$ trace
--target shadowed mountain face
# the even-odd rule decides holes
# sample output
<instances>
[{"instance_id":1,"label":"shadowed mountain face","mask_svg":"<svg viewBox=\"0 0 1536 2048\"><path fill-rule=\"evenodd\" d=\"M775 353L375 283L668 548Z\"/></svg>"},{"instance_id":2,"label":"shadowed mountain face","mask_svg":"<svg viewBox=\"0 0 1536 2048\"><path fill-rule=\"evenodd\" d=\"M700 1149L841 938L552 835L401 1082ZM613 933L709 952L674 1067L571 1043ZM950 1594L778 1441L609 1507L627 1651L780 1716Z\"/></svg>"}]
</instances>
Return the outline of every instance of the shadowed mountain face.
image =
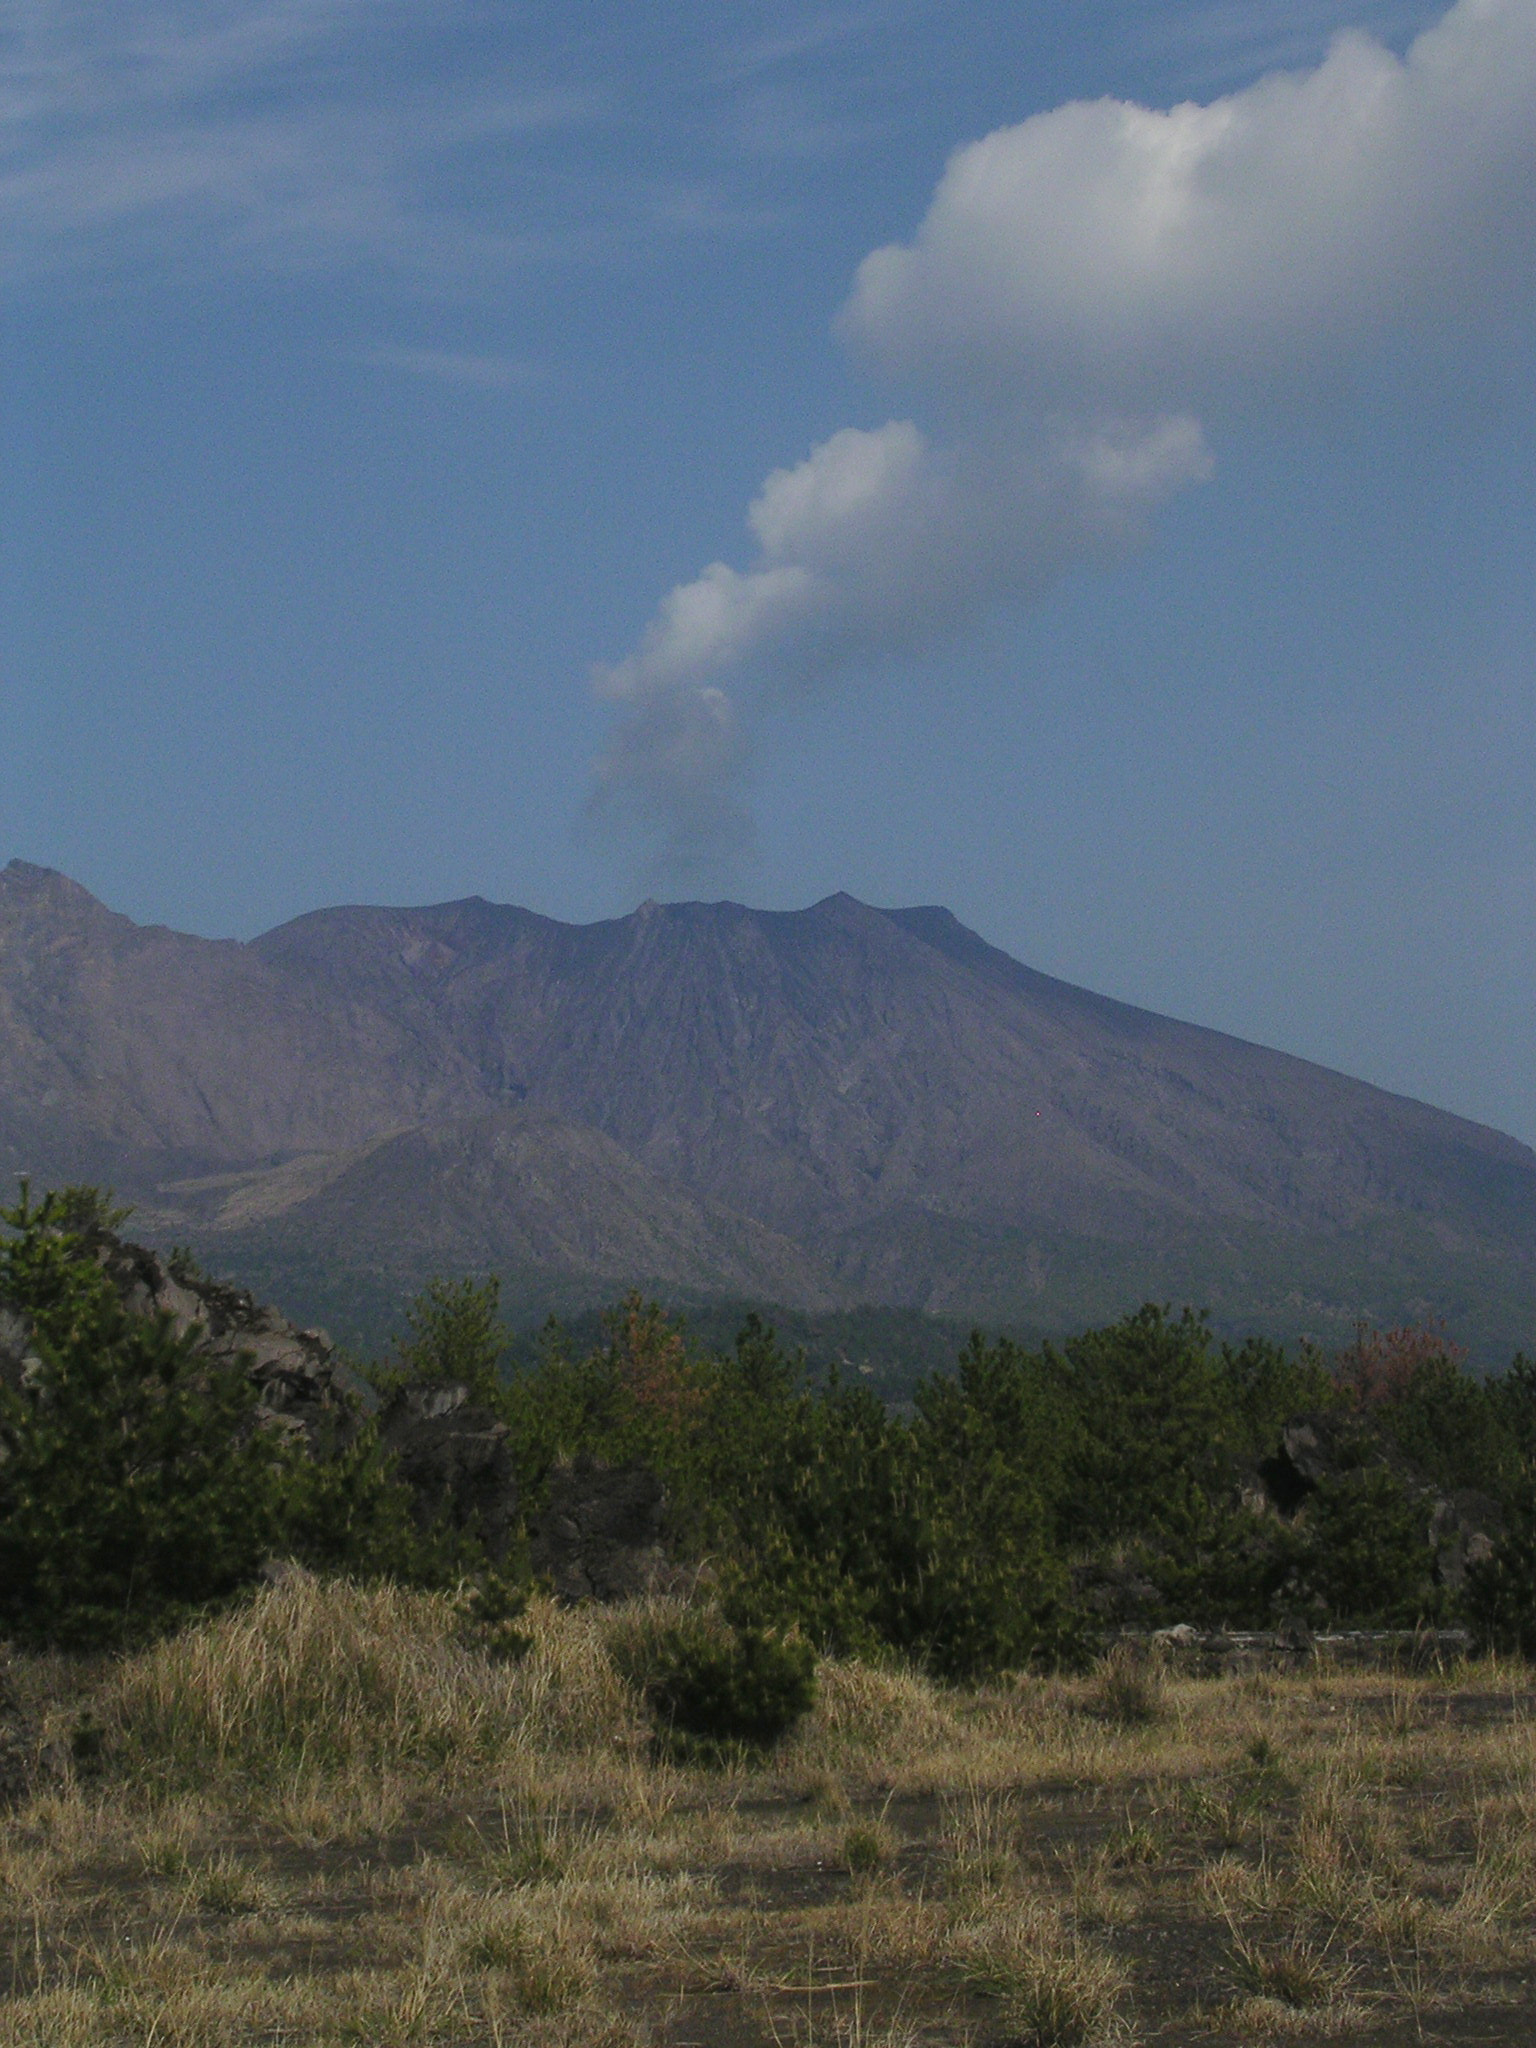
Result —
<instances>
[{"instance_id":1,"label":"shadowed mountain face","mask_svg":"<svg viewBox=\"0 0 1536 2048\"><path fill-rule=\"evenodd\" d=\"M477 900L417 910L338 909L301 918L246 946L134 926L58 874L13 862L0 876L0 1140L14 1170L106 1176L141 1204L141 1224L280 1265L283 1248L383 1276L480 1265L516 1274L527 1297L614 1293L631 1280L683 1295L757 1297L820 1308L867 1299L1049 1327L1113 1312L1151 1292L1210 1302L1220 1322L1332 1334L1355 1319L1446 1314L1480 1349L1505 1350L1536 1327L1536 1154L1510 1138L1291 1058L1095 996L1027 970L936 909L879 912L840 895L800 913L761 913L730 904L647 906L626 918L579 928Z\"/></svg>"}]
</instances>

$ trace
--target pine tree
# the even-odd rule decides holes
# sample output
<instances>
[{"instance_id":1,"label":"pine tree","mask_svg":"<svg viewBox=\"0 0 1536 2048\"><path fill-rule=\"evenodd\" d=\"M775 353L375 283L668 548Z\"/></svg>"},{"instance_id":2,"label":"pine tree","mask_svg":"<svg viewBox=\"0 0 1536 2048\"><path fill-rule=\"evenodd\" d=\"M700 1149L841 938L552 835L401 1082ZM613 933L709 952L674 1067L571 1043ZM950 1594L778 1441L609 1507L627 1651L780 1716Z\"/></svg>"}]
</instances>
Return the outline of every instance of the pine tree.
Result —
<instances>
[{"instance_id":1,"label":"pine tree","mask_svg":"<svg viewBox=\"0 0 1536 2048\"><path fill-rule=\"evenodd\" d=\"M25 1186L19 1203L0 1216L14 1234L0 1245L0 1299L30 1326L32 1347L20 1384L0 1390L0 1628L19 1639L87 1648L135 1640L228 1595L254 1576L280 1531L291 1457L282 1442L256 1424L254 1392L244 1376L208 1359L196 1332L178 1334L170 1318L129 1315L95 1253L83 1190L65 1190L32 1207Z\"/></svg>"}]
</instances>

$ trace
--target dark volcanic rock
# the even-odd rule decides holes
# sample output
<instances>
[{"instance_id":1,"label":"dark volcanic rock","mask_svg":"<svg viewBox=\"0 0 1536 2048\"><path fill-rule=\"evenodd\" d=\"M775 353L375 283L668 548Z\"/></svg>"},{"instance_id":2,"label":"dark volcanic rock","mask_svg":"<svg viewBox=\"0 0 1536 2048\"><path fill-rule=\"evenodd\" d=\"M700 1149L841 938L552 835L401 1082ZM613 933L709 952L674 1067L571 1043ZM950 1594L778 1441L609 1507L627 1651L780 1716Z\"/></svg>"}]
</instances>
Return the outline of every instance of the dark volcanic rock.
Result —
<instances>
[{"instance_id":1,"label":"dark volcanic rock","mask_svg":"<svg viewBox=\"0 0 1536 2048\"><path fill-rule=\"evenodd\" d=\"M1409 1496L1422 1504L1436 1582L1453 1593L1461 1590L1469 1565L1487 1560L1503 1524L1502 1510L1492 1497L1467 1488L1446 1494L1425 1481L1369 1418L1349 1411L1317 1411L1290 1419L1283 1427L1276 1450L1258 1467L1259 1488L1244 1490L1251 1507L1271 1510L1288 1519L1300 1514L1317 1489L1366 1466L1384 1466L1392 1472Z\"/></svg>"},{"instance_id":2,"label":"dark volcanic rock","mask_svg":"<svg viewBox=\"0 0 1536 2048\"><path fill-rule=\"evenodd\" d=\"M98 1259L110 1275L125 1308L134 1316L167 1316L178 1335L197 1333L202 1350L214 1366L242 1372L257 1389L259 1416L268 1424L302 1436L308 1448L325 1453L341 1449L354 1439L364 1415L375 1404L371 1388L342 1361L324 1331L299 1328L272 1307L257 1302L251 1293L169 1260L156 1251L99 1228L90 1233ZM13 1309L0 1306L0 1381L19 1388L33 1363L30 1327Z\"/></svg>"},{"instance_id":3,"label":"dark volcanic rock","mask_svg":"<svg viewBox=\"0 0 1536 2048\"><path fill-rule=\"evenodd\" d=\"M1077 1562L1070 1568L1075 1605L1098 1626L1129 1631L1146 1627L1162 1603L1157 1587L1124 1559L1104 1558Z\"/></svg>"},{"instance_id":4,"label":"dark volcanic rock","mask_svg":"<svg viewBox=\"0 0 1536 2048\"><path fill-rule=\"evenodd\" d=\"M493 1562L503 1558L516 1521L518 1492L507 1427L491 1411L471 1402L468 1387L434 1382L403 1387L392 1396L380 1414L380 1436L384 1447L396 1457L399 1474L415 1495L418 1518L424 1528L440 1522L479 1538Z\"/></svg>"},{"instance_id":5,"label":"dark volcanic rock","mask_svg":"<svg viewBox=\"0 0 1536 2048\"><path fill-rule=\"evenodd\" d=\"M95 1251L130 1315L168 1317L179 1334L193 1332L212 1369L243 1373L258 1389L258 1416L267 1426L288 1432L314 1457L329 1458L354 1441L376 1399L371 1387L343 1363L323 1331L300 1329L247 1293L99 1227L92 1232ZM421 1527L447 1526L477 1538L493 1562L502 1561L518 1525L519 1492L508 1426L461 1383L419 1382L396 1387L378 1412L379 1440L411 1494ZM549 1577L562 1600L616 1600L654 1587L665 1572L663 1485L640 1465L611 1468L587 1460L550 1474L547 1505L532 1535L533 1569ZM0 1305L0 1380L19 1388L35 1364L27 1322ZM5 1700L0 1688L0 1801L4 1798L6 1761Z\"/></svg>"},{"instance_id":6,"label":"dark volcanic rock","mask_svg":"<svg viewBox=\"0 0 1536 2048\"><path fill-rule=\"evenodd\" d=\"M1270 1503L1281 1515L1294 1515L1323 1481L1338 1477L1346 1470L1382 1457L1379 1447L1363 1444L1361 1426L1353 1416L1342 1412L1319 1411L1292 1418L1284 1424L1276 1450L1260 1464L1259 1475Z\"/></svg>"},{"instance_id":7,"label":"dark volcanic rock","mask_svg":"<svg viewBox=\"0 0 1536 2048\"><path fill-rule=\"evenodd\" d=\"M1183 1624L1145 1634L1125 1631L1122 1639L1138 1644L1178 1674L1208 1678L1233 1676L1260 1670L1299 1672L1310 1669L1430 1672L1440 1670L1467 1657L1473 1644L1466 1629L1364 1630L1315 1633L1300 1627L1261 1631L1198 1630Z\"/></svg>"},{"instance_id":8,"label":"dark volcanic rock","mask_svg":"<svg viewBox=\"0 0 1536 2048\"><path fill-rule=\"evenodd\" d=\"M1453 1593L1461 1592L1469 1566L1487 1563L1504 1528L1504 1515L1499 1503L1487 1495L1470 1489L1458 1489L1447 1496L1436 1496L1431 1515L1431 1542L1436 1554L1436 1572L1439 1582Z\"/></svg>"},{"instance_id":9,"label":"dark volcanic rock","mask_svg":"<svg viewBox=\"0 0 1536 2048\"><path fill-rule=\"evenodd\" d=\"M313 1457L330 1458L355 1441L368 1413L379 1405L373 1389L343 1362L323 1331L299 1328L245 1290L223 1283L100 1228L93 1233L97 1255L131 1315L168 1317L179 1334L195 1333L212 1368L243 1374L257 1389L257 1419L297 1440ZM494 1560L503 1556L516 1521L518 1494L507 1429L490 1411L473 1404L463 1386L413 1385L397 1390L379 1417L381 1443L396 1459L398 1474L414 1495L417 1517L424 1527L441 1521L479 1537ZM0 1308L0 1379L19 1387L32 1363L28 1326L14 1312Z\"/></svg>"},{"instance_id":10,"label":"dark volcanic rock","mask_svg":"<svg viewBox=\"0 0 1536 2048\"><path fill-rule=\"evenodd\" d=\"M9 1308L0 1306L0 1381L14 1392L20 1391L36 1361L32 1346L32 1332L25 1319Z\"/></svg>"},{"instance_id":11,"label":"dark volcanic rock","mask_svg":"<svg viewBox=\"0 0 1536 2048\"><path fill-rule=\"evenodd\" d=\"M198 1329L209 1357L222 1366L243 1371L257 1389L259 1411L268 1423L302 1434L310 1449L325 1452L341 1449L354 1438L363 1416L375 1401L371 1388L341 1360L324 1331L298 1328L274 1308L257 1302L250 1292L182 1266L176 1270L158 1252L103 1232L98 1237L98 1255L112 1276L126 1307L136 1314L168 1314L179 1334Z\"/></svg>"},{"instance_id":12,"label":"dark volcanic rock","mask_svg":"<svg viewBox=\"0 0 1536 2048\"><path fill-rule=\"evenodd\" d=\"M535 1572L551 1580L558 1598L570 1603L589 1598L611 1602L655 1589L664 1576L667 1562L663 1542L666 1501L663 1485L654 1473L639 1465L609 1467L593 1460L555 1468L549 1475L547 1501L532 1535L529 1558Z\"/></svg>"}]
</instances>

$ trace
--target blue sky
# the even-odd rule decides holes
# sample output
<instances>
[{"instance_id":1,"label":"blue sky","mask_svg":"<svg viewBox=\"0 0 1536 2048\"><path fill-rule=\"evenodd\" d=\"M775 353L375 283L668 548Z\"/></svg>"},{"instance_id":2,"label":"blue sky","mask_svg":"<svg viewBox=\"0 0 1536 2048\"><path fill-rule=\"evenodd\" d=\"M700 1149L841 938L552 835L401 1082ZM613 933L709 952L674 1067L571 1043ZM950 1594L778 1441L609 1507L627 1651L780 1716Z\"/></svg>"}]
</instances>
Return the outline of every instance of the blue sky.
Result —
<instances>
[{"instance_id":1,"label":"blue sky","mask_svg":"<svg viewBox=\"0 0 1536 2048\"><path fill-rule=\"evenodd\" d=\"M0 0L0 848L65 869L134 917L244 936L318 904L484 895L576 919L619 913L650 892L796 906L842 887L875 902L939 901L1017 956L1075 981L1292 1050L1536 1138L1536 0L1183 4L528 5L452 0Z\"/></svg>"}]
</instances>

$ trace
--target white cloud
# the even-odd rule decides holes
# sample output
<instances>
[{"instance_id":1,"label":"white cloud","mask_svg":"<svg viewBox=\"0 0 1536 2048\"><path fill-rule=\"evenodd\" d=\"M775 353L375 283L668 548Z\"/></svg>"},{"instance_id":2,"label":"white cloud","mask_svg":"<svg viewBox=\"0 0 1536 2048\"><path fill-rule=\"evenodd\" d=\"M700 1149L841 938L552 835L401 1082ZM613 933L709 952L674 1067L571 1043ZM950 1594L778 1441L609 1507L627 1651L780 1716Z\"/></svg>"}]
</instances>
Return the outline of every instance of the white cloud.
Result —
<instances>
[{"instance_id":1,"label":"white cloud","mask_svg":"<svg viewBox=\"0 0 1536 2048\"><path fill-rule=\"evenodd\" d=\"M1364 34L1342 33L1314 71L1274 74L1229 97L1160 112L1112 99L1068 105L988 136L954 154L913 243L876 250L862 265L841 325L846 336L894 373L1072 401L1197 403L1265 368L1305 371L1322 357L1447 312L1462 320L1529 310L1536 276L1536 0L1461 0L1400 58Z\"/></svg>"},{"instance_id":2,"label":"white cloud","mask_svg":"<svg viewBox=\"0 0 1536 2048\"><path fill-rule=\"evenodd\" d=\"M1168 65L1177 90L1187 95L1210 94L1232 89L1266 71L1314 67L1322 60L1334 36L1342 29L1366 30L1397 48L1445 11L1432 0L1209 0L1207 5L1150 12L1135 34L1136 47L1146 56Z\"/></svg>"},{"instance_id":3,"label":"white cloud","mask_svg":"<svg viewBox=\"0 0 1536 2048\"><path fill-rule=\"evenodd\" d=\"M748 525L760 547L758 566L745 573L718 562L668 595L634 655L597 675L601 691L619 704L637 705L657 693L693 689L728 671L754 673L761 684L819 674L831 664L912 650L994 598L1041 589L1066 560L1137 535L1147 513L1171 492L1210 473L1200 428L1186 417L1099 423L1090 428L993 422L990 434L936 448L910 420L838 432L794 468L773 472L748 512Z\"/></svg>"},{"instance_id":4,"label":"white cloud","mask_svg":"<svg viewBox=\"0 0 1536 2048\"><path fill-rule=\"evenodd\" d=\"M771 474L747 515L758 558L746 571L718 562L666 596L634 652L595 677L617 712L613 742L597 769L597 801L629 807L672 853L697 861L722 829L738 845L753 726L766 702L850 667L909 653L1003 601L1037 598L1067 564L1135 540L1164 499L1212 473L1199 414L1417 329L1528 316L1536 274L1536 0L1460 0L1400 58L1364 34L1344 32L1312 71L1274 74L1214 102L1159 111L1110 99L1060 107L956 151L912 244L878 250L862 263L839 330L879 367L908 381L947 428L937 436L909 420L835 433L798 466Z\"/></svg>"},{"instance_id":5,"label":"white cloud","mask_svg":"<svg viewBox=\"0 0 1536 2048\"><path fill-rule=\"evenodd\" d=\"M635 654L596 673L597 686L619 711L612 744L597 767L597 800L626 809L660 837L664 865L679 873L707 872L715 858L735 856L750 838L743 801L752 723L765 701L851 665L912 652L1002 598L1037 595L1069 561L1126 544L1142 531L1148 514L1172 492L1211 474L1200 427L1188 417L1093 422L992 421L989 433L936 448L910 420L873 430L843 429L796 467L772 473L747 515L760 560L746 573L719 561L666 597Z\"/></svg>"}]
</instances>

